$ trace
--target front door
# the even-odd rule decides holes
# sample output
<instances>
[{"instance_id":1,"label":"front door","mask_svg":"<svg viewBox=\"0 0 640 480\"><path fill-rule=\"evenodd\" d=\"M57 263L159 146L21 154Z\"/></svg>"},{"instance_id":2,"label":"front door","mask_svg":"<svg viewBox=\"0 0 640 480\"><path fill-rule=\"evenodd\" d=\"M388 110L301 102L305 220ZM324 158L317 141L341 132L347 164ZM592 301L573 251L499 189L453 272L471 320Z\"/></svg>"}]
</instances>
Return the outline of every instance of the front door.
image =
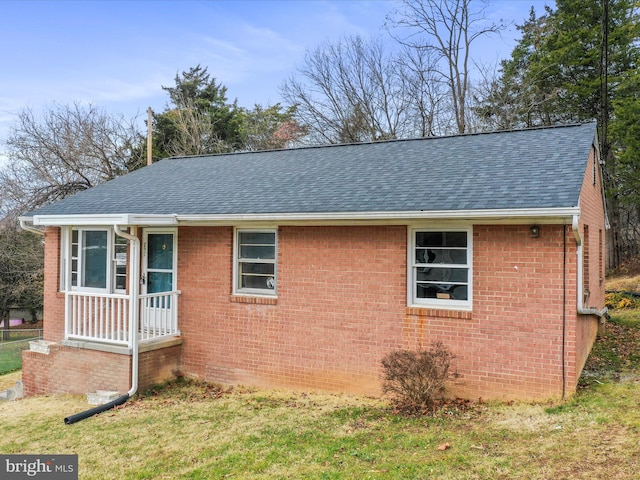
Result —
<instances>
[{"instance_id":1,"label":"front door","mask_svg":"<svg viewBox=\"0 0 640 480\"><path fill-rule=\"evenodd\" d=\"M171 297L163 292L173 292L176 288L176 230L152 230L144 230L143 241L142 283L141 292L143 298L141 316L143 329L148 329L156 334L161 333L157 330L165 330L169 319L173 318L172 313Z\"/></svg>"}]
</instances>

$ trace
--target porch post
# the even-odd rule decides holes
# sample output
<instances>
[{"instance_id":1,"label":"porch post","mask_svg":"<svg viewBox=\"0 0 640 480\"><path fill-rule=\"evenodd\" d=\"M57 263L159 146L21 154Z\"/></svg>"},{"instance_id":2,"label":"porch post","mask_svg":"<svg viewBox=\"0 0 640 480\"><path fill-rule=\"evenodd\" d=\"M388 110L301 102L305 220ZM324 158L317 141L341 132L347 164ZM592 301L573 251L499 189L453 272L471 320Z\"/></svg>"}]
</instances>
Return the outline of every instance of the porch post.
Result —
<instances>
[{"instance_id":1,"label":"porch post","mask_svg":"<svg viewBox=\"0 0 640 480\"><path fill-rule=\"evenodd\" d=\"M139 282L140 260L140 242L137 236L137 228L132 226L132 233L127 233L119 229L119 225L114 225L114 232L119 236L129 240L130 250L130 257L128 262L130 267L128 272L129 288L129 326L128 345L134 355L136 354L135 350L137 345L139 305Z\"/></svg>"},{"instance_id":2,"label":"porch post","mask_svg":"<svg viewBox=\"0 0 640 480\"><path fill-rule=\"evenodd\" d=\"M71 259L70 261L71 249L71 227L60 227L61 231L60 237L62 246L62 257L63 279L65 295L65 329L64 338L66 341L73 330L71 323L73 321L72 308L72 299L69 294L72 288Z\"/></svg>"}]
</instances>

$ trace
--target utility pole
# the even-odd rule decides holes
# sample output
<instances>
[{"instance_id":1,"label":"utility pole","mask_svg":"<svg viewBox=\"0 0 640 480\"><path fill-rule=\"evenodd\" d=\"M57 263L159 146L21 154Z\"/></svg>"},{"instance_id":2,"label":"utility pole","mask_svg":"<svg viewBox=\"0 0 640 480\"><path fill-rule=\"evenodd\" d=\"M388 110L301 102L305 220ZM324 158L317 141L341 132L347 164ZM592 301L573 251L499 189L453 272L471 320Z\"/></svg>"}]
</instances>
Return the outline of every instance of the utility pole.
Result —
<instances>
[{"instance_id":1,"label":"utility pole","mask_svg":"<svg viewBox=\"0 0 640 480\"><path fill-rule=\"evenodd\" d=\"M150 106L147 111L148 115L147 125L148 127L147 142L147 167L153 163L152 156L152 110Z\"/></svg>"}]
</instances>

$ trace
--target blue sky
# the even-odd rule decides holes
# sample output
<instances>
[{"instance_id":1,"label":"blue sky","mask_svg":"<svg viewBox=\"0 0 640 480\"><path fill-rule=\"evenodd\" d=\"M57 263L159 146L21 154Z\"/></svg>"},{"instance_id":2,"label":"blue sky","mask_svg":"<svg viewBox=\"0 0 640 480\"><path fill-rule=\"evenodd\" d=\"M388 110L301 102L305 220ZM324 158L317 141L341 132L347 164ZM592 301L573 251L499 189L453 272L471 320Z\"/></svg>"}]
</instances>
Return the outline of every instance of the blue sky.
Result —
<instances>
[{"instance_id":1,"label":"blue sky","mask_svg":"<svg viewBox=\"0 0 640 480\"><path fill-rule=\"evenodd\" d=\"M5 0L0 3L0 62L0 152L4 149L8 129L18 112L28 106L37 112L54 102L64 104L76 101L102 106L109 113L146 118L146 108L162 111L167 103L167 96L160 86L173 86L176 74L198 64L208 67L210 74L227 87L230 101L237 98L240 104L249 107L256 103L267 105L280 101L278 89L303 60L305 51L328 41L335 41L346 35L358 34L368 37L384 34L382 27L386 16L396 4L393 0L299 0L125 1L69 1ZM542 14L544 3L553 4L553 0L491 0L487 9L488 16L523 24L532 5ZM481 47L483 58L491 62L509 55L518 35L513 26L499 38L495 38Z\"/></svg>"}]
</instances>

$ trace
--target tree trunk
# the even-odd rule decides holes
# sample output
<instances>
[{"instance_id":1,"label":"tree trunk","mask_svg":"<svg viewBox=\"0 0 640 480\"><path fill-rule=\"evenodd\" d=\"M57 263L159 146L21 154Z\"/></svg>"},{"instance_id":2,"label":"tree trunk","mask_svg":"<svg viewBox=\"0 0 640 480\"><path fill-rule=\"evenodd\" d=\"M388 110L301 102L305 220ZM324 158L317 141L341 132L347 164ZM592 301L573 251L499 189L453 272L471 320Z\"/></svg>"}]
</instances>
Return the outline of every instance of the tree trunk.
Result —
<instances>
[{"instance_id":1,"label":"tree trunk","mask_svg":"<svg viewBox=\"0 0 640 480\"><path fill-rule=\"evenodd\" d=\"M10 340L10 319L9 310L6 310L4 308L0 314L0 320L4 322L2 332L2 341L6 341Z\"/></svg>"}]
</instances>

